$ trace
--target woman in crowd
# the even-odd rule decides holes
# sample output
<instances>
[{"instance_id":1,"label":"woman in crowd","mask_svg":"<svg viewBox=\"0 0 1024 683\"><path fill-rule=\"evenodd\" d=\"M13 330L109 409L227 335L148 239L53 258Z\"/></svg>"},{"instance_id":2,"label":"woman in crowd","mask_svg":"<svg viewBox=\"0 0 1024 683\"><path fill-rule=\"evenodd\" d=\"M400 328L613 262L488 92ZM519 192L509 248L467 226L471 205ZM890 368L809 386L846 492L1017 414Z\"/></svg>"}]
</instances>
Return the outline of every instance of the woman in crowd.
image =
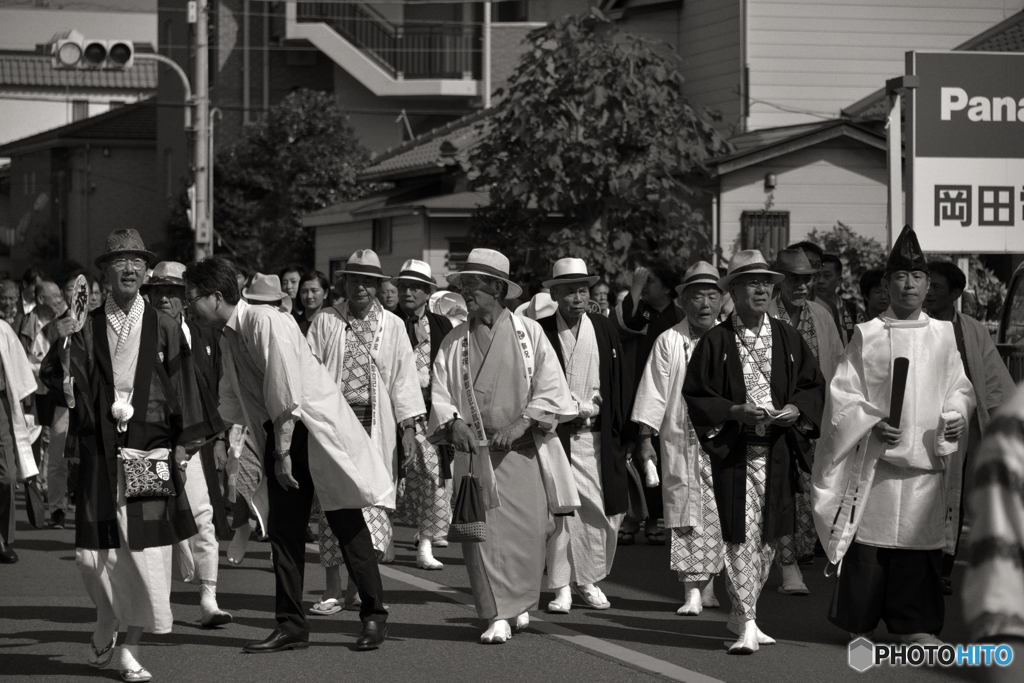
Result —
<instances>
[{"instance_id":1,"label":"woman in crowd","mask_svg":"<svg viewBox=\"0 0 1024 683\"><path fill-rule=\"evenodd\" d=\"M298 299L301 305L301 309L293 314L303 334L307 333L313 319L322 309L325 305L325 300L330 288L327 277L319 271L309 271L300 278L298 286Z\"/></svg>"}]
</instances>

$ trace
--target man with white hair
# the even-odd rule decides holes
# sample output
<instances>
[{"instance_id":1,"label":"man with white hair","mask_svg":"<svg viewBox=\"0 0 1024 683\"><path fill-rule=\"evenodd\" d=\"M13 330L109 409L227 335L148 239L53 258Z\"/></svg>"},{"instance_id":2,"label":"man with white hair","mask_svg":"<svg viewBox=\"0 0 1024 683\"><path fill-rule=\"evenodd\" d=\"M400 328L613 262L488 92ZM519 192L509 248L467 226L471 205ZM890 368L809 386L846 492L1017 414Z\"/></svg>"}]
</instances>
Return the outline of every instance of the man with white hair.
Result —
<instances>
[{"instance_id":1,"label":"man with white hair","mask_svg":"<svg viewBox=\"0 0 1024 683\"><path fill-rule=\"evenodd\" d=\"M405 505L417 529L417 566L423 569L440 570L444 565L433 557L432 546L434 542L445 543L451 518L451 507L445 484L451 477L449 457L450 447L436 446L427 440L426 419L417 419L415 426L416 449L414 454L402 453L405 464ZM430 407L432 367L443 339L454 328L450 320L427 309L430 296L437 288L429 263L412 259L404 263L400 272L395 280L398 292L398 311L404 319L415 357L417 376L428 416Z\"/></svg>"},{"instance_id":2,"label":"man with white hair","mask_svg":"<svg viewBox=\"0 0 1024 683\"><path fill-rule=\"evenodd\" d=\"M676 613L683 616L698 616L704 607L717 607L719 603L714 595L712 580L724 567L724 546L714 490L711 460L701 447L689 417L682 393L683 384L689 362L701 337L716 324L723 300L717 267L700 260L687 270L682 283L677 287L678 299L686 316L685 320L658 336L645 367L634 405L632 418L640 427L639 457L645 461L658 457L651 440L659 436L661 443L663 496L665 503L665 524L671 533L670 564L684 586L686 602Z\"/></svg>"},{"instance_id":3,"label":"man with white hair","mask_svg":"<svg viewBox=\"0 0 1024 683\"><path fill-rule=\"evenodd\" d=\"M811 439L817 438L824 398L824 381L813 354L795 329L767 315L773 289L785 276L770 269L758 250L744 250L734 255L718 287L731 295L736 309L726 321L705 333L691 359L683 387L689 415L701 444L711 458L716 498L726 550L727 583L733 607L727 627L740 637L729 649L729 654L752 654L762 645L774 643L756 625L756 604L770 569L777 540L794 529L793 486L798 470L797 458L806 459Z\"/></svg>"},{"instance_id":4,"label":"man with white hair","mask_svg":"<svg viewBox=\"0 0 1024 683\"><path fill-rule=\"evenodd\" d=\"M610 573L616 550L618 529L628 506L628 487L625 454L620 439L625 417L622 402L622 349L614 325L603 315L587 312L591 288L599 278L589 275L585 261L565 257L554 264L551 279L544 282L557 306L554 314L538 320L561 365L577 410L576 419L558 425L556 432L570 461L581 505L575 515L555 517L556 529L547 546L547 588L556 589L555 598L547 605L550 613L568 613L572 603L570 585L589 608L608 609L611 603L596 584Z\"/></svg>"},{"instance_id":5,"label":"man with white hair","mask_svg":"<svg viewBox=\"0 0 1024 683\"><path fill-rule=\"evenodd\" d=\"M820 267L814 267L808 259L807 252L800 249L784 249L777 254L774 270L785 275L769 307L769 315L789 324L798 331L817 361L827 387L844 350L841 338L828 310L812 299L813 283ZM801 469L795 496L795 509L796 523L794 532L779 538L777 559L782 572L783 584L777 589L781 593L791 595L808 595L809 591L804 583L799 564L813 564L816 535L811 508L810 491L810 469ZM814 446L813 442L807 454L808 465L813 466Z\"/></svg>"},{"instance_id":6,"label":"man with white hair","mask_svg":"<svg viewBox=\"0 0 1024 683\"><path fill-rule=\"evenodd\" d=\"M575 418L578 412L552 346L536 321L516 316L504 306L507 296L520 296L523 290L509 278L509 259L494 250L477 248L471 251L463 270L447 276L448 281L461 289L470 317L445 338L435 361L429 433L432 439L455 446L454 477L457 486L470 467L480 482L488 537L483 542L462 544L478 615L490 623L480 639L485 643L503 643L511 637L510 618L522 629L529 623L528 610L537 609L544 569L546 540L554 530L553 515L572 513L580 506L573 474L555 430L559 423Z\"/></svg>"}]
</instances>

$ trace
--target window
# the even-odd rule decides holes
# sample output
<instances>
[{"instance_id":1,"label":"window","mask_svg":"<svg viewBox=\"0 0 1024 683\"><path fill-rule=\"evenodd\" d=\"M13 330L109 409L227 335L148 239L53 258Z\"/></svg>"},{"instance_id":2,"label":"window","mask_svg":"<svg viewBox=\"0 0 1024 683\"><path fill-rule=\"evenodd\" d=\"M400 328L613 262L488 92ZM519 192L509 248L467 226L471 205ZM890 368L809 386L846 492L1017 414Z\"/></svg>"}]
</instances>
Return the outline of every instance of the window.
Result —
<instances>
[{"instance_id":1,"label":"window","mask_svg":"<svg viewBox=\"0 0 1024 683\"><path fill-rule=\"evenodd\" d=\"M89 105L88 101L82 100L74 100L72 103L72 121L78 121L87 118L89 115Z\"/></svg>"},{"instance_id":2,"label":"window","mask_svg":"<svg viewBox=\"0 0 1024 683\"><path fill-rule=\"evenodd\" d=\"M120 108L125 106L125 101L117 100L109 100L109 107L111 110Z\"/></svg>"},{"instance_id":3,"label":"window","mask_svg":"<svg viewBox=\"0 0 1024 683\"><path fill-rule=\"evenodd\" d=\"M470 243L462 239L456 240L449 240L449 246L446 263L447 270L450 272L455 272L463 270L472 247Z\"/></svg>"},{"instance_id":4,"label":"window","mask_svg":"<svg viewBox=\"0 0 1024 683\"><path fill-rule=\"evenodd\" d=\"M741 217L741 249L758 249L770 264L774 260L778 252L786 247L789 242L789 211L743 211Z\"/></svg>"},{"instance_id":5,"label":"window","mask_svg":"<svg viewBox=\"0 0 1024 683\"><path fill-rule=\"evenodd\" d=\"M393 220L391 217L374 219L372 225L373 237L373 250L378 254L390 254L392 251L392 226Z\"/></svg>"},{"instance_id":6,"label":"window","mask_svg":"<svg viewBox=\"0 0 1024 683\"><path fill-rule=\"evenodd\" d=\"M349 257L344 257L342 258L338 258L330 259L327 274L329 280L333 283L335 279L335 273L343 268L346 264Z\"/></svg>"},{"instance_id":7,"label":"window","mask_svg":"<svg viewBox=\"0 0 1024 683\"><path fill-rule=\"evenodd\" d=\"M492 13L492 20L496 22L526 22L528 14L528 3L520 0L514 0L495 3Z\"/></svg>"}]
</instances>

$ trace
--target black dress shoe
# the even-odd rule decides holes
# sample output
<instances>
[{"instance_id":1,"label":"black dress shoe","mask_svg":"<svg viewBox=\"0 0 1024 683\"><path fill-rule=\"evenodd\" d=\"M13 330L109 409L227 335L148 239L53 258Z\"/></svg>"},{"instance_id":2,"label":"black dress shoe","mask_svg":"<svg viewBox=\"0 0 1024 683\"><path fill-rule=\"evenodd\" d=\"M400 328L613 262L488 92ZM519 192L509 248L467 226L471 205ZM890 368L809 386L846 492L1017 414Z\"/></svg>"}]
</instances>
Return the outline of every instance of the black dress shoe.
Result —
<instances>
[{"instance_id":1,"label":"black dress shoe","mask_svg":"<svg viewBox=\"0 0 1024 683\"><path fill-rule=\"evenodd\" d=\"M363 651L377 649L385 640L387 633L387 622L365 621L363 625L362 631L356 643L357 650Z\"/></svg>"},{"instance_id":2,"label":"black dress shoe","mask_svg":"<svg viewBox=\"0 0 1024 683\"><path fill-rule=\"evenodd\" d=\"M276 630L262 641L254 641L246 644L243 649L245 653L273 653L291 649L303 649L308 648L309 644L307 640L304 640Z\"/></svg>"},{"instance_id":3,"label":"black dress shoe","mask_svg":"<svg viewBox=\"0 0 1024 683\"><path fill-rule=\"evenodd\" d=\"M66 517L64 511L60 509L56 509L51 516L50 527L54 529L64 529Z\"/></svg>"},{"instance_id":4,"label":"black dress shoe","mask_svg":"<svg viewBox=\"0 0 1024 683\"><path fill-rule=\"evenodd\" d=\"M0 541L0 563L7 564L11 564L15 563L19 560L18 556L12 548L1 540Z\"/></svg>"}]
</instances>

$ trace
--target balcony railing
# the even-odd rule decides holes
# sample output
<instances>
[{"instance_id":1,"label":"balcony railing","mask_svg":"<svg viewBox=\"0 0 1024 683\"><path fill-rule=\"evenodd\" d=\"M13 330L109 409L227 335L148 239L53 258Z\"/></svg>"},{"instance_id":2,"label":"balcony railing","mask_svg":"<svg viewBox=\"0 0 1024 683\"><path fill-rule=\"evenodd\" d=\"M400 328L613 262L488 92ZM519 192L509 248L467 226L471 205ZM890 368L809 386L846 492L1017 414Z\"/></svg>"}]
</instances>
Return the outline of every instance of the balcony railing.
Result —
<instances>
[{"instance_id":1,"label":"balcony railing","mask_svg":"<svg viewBox=\"0 0 1024 683\"><path fill-rule=\"evenodd\" d=\"M368 6L353 2L298 2L297 7L297 22L322 22L327 24L396 78L403 79L449 79L478 78L480 66L479 32L474 25L449 22L419 22L400 25L393 24Z\"/></svg>"}]
</instances>

